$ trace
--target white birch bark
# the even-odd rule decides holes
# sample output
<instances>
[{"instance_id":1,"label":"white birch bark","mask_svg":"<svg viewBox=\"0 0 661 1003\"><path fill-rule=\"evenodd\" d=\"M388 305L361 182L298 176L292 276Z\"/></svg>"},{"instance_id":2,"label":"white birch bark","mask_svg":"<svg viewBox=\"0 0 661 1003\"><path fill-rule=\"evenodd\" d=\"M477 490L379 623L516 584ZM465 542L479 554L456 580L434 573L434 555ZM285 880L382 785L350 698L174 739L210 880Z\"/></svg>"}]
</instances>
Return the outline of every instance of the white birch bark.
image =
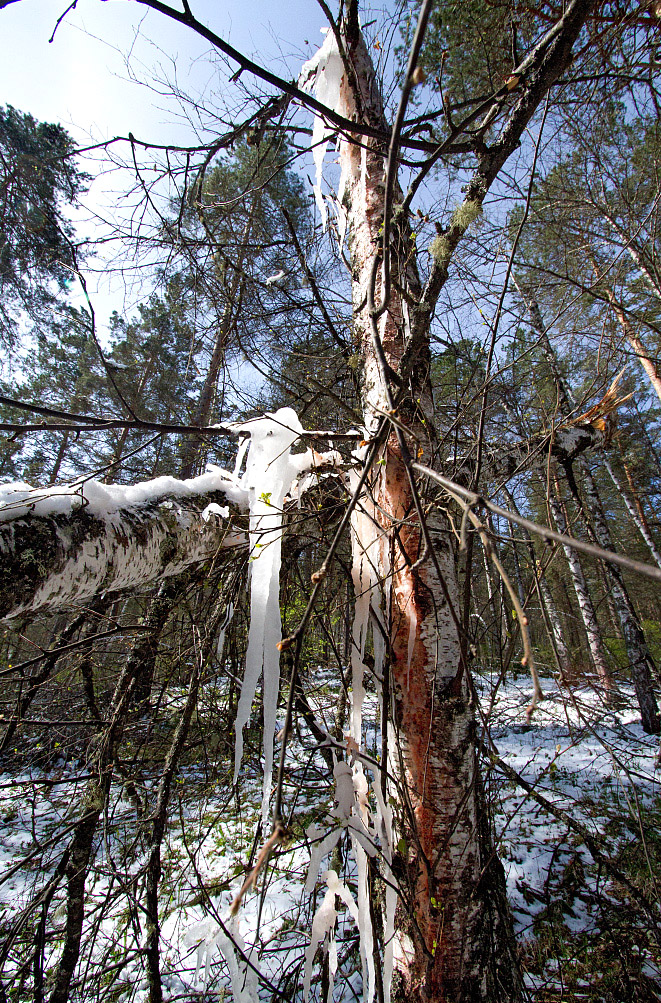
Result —
<instances>
[{"instance_id":1,"label":"white birch bark","mask_svg":"<svg viewBox=\"0 0 661 1003\"><path fill-rule=\"evenodd\" d=\"M598 677L607 691L610 687L610 676L598 621L587 583L576 551L570 547L563 545L563 549L569 568L570 574L587 640L590 657ZM563 508L558 498L549 490L547 498L558 532L568 535L568 527Z\"/></svg>"},{"instance_id":2,"label":"white birch bark","mask_svg":"<svg viewBox=\"0 0 661 1003\"><path fill-rule=\"evenodd\" d=\"M661 556L645 522L640 518L639 514L620 481L608 457L604 454L603 459L604 466L610 477L619 495L624 502L632 520L649 549L652 556L657 566L661 569Z\"/></svg>"},{"instance_id":3,"label":"white birch bark","mask_svg":"<svg viewBox=\"0 0 661 1003\"><path fill-rule=\"evenodd\" d=\"M211 503L224 508L228 500L219 490L186 497L169 494L143 504L92 514L82 506L67 513L38 515L29 514L0 523L0 617L8 618L45 608L59 608L86 600L101 592L112 592L140 586L178 574L186 568L217 557L221 551L247 544L245 532L232 529L232 519L212 514L205 520L202 514Z\"/></svg>"}]
</instances>

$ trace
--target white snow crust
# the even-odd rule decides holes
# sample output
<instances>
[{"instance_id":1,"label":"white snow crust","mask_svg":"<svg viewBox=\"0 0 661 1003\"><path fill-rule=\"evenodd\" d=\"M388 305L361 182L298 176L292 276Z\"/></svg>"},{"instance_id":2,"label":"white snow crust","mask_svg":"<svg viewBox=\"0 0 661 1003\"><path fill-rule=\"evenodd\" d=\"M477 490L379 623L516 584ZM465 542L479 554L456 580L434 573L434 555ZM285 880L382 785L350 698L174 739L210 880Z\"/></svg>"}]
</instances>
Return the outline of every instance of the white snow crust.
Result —
<instances>
[{"instance_id":1,"label":"white snow crust","mask_svg":"<svg viewBox=\"0 0 661 1003\"><path fill-rule=\"evenodd\" d=\"M101 517L125 508L135 507L167 496L190 497L214 491L222 491L228 500L242 507L247 507L247 493L238 486L230 474L218 467L212 467L207 472L192 479L181 480L170 476L163 476L133 485L105 484L95 480L80 480L70 484L41 489L37 489L22 481L0 484L0 522L6 522L31 514L44 517L70 513L76 509L84 506L89 514ZM201 515L206 521L212 513L227 518L229 510L212 502Z\"/></svg>"}]
</instances>

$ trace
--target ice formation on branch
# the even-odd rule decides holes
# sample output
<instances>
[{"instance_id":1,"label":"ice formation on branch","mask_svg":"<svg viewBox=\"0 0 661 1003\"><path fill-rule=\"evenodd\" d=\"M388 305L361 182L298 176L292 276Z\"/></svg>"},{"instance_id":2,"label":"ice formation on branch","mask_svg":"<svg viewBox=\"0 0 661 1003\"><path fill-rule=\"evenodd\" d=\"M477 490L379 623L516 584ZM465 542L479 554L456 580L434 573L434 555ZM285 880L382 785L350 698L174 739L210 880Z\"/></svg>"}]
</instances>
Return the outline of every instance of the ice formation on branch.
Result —
<instances>
[{"instance_id":1,"label":"ice formation on branch","mask_svg":"<svg viewBox=\"0 0 661 1003\"><path fill-rule=\"evenodd\" d=\"M373 933L369 906L368 871L367 857L376 855L376 831L371 827L368 796L369 787L360 762L356 761L352 767L348 762L339 760L334 768L336 806L331 814L340 824L327 833L313 824L308 828L307 835L312 847L305 891L309 894L313 891L323 859L335 846L345 830L349 832L357 868L357 904L352 912L359 931L361 962L367 1003L372 1003L375 987L375 977L373 953ZM313 923L313 935L311 944L306 955L306 972L311 966L317 944L323 940L325 933L315 942L315 928ZM325 910L324 903L316 915L321 915L319 929L326 929L323 924L330 921L330 913ZM329 951L333 945L332 934L335 917L334 911L329 931Z\"/></svg>"},{"instance_id":2,"label":"ice formation on branch","mask_svg":"<svg viewBox=\"0 0 661 1003\"><path fill-rule=\"evenodd\" d=\"M314 958L317 948L328 935L329 947L329 986L327 1003L331 1003L335 976L338 963L334 931L337 914L335 903L336 896L342 900L360 931L360 916L354 900L350 892L334 870L328 870L322 875L328 886L324 898L313 919L310 944L306 950L303 984L304 1002L308 999Z\"/></svg>"},{"instance_id":3,"label":"ice formation on branch","mask_svg":"<svg viewBox=\"0 0 661 1003\"><path fill-rule=\"evenodd\" d=\"M231 979L233 1000L237 1003L259 1003L257 971L241 958L250 956L239 930L238 917L230 917L224 929L210 918L190 926L183 940L189 946L198 945L195 980L197 984L203 962L205 967L202 983L205 993L209 983L210 967L214 956L217 951L221 954L227 964Z\"/></svg>"},{"instance_id":4,"label":"ice formation on branch","mask_svg":"<svg viewBox=\"0 0 661 1003\"><path fill-rule=\"evenodd\" d=\"M314 92L314 96L331 110L349 118L353 112L353 102L344 77L344 66L335 35L329 28L321 28L326 36L324 42L311 59L303 65L299 79L299 86L307 92ZM312 141L313 155L316 171L314 191L324 230L327 226L328 214L321 187L323 175L323 166L329 139L334 130L328 127L322 114L315 113ZM338 226L340 233L340 244L342 244L346 225L346 213L342 206L342 200L346 183L346 168L349 159L341 156L342 168L335 205L338 217Z\"/></svg>"},{"instance_id":5,"label":"ice formation on branch","mask_svg":"<svg viewBox=\"0 0 661 1003\"><path fill-rule=\"evenodd\" d=\"M277 702L279 689L279 652L277 646L282 637L279 596L283 503L295 479L310 463L308 453L292 456L290 450L303 430L297 415L291 408L281 408L275 413L234 426L235 431L250 435L245 473L239 481L240 487L248 493L250 516L250 622L244 679L235 722L235 783L238 776L243 752L243 728L248 721L259 678L263 670L264 744L264 767L262 815L266 821L271 787ZM238 475L243 457L241 446L235 470Z\"/></svg>"}]
</instances>

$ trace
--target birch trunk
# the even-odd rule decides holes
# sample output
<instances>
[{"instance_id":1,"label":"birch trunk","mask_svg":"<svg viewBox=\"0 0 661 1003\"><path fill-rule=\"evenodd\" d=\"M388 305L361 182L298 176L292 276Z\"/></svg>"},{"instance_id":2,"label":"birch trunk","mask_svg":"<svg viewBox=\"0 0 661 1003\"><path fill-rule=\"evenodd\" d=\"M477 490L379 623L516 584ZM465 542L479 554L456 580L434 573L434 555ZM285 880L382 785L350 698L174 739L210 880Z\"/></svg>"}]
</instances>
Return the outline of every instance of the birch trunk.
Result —
<instances>
[{"instance_id":1,"label":"birch trunk","mask_svg":"<svg viewBox=\"0 0 661 1003\"><path fill-rule=\"evenodd\" d=\"M228 505L227 498L220 490L197 494L181 495L167 494L146 503L94 515L89 514L87 508L79 507L70 512L51 515L26 515L0 523L0 617L7 618L44 608L58 608L87 599L101 592L110 592L143 585L178 574L189 566L214 558L221 550L246 544L245 535L229 531L231 519L221 519L213 514L206 522L201 515L210 503Z\"/></svg>"},{"instance_id":2,"label":"birch trunk","mask_svg":"<svg viewBox=\"0 0 661 1003\"><path fill-rule=\"evenodd\" d=\"M620 496L624 502L633 522L647 546L657 566L661 569L661 556L654 541L634 490L634 486L628 471L625 467L627 479L634 495L634 504L630 499L623 487L608 457L604 455L603 462L606 470Z\"/></svg>"},{"instance_id":3,"label":"birch trunk","mask_svg":"<svg viewBox=\"0 0 661 1003\"><path fill-rule=\"evenodd\" d=\"M620 568L615 565L607 565L610 575L611 593L622 629L633 682L640 709L643 729L650 734L658 734L661 729L657 704L655 696L651 669L656 673L656 667L651 657L638 615L628 594ZM587 463L580 457L582 481L592 525L585 519L590 534L598 545L610 551L615 549L597 488Z\"/></svg>"},{"instance_id":4,"label":"birch trunk","mask_svg":"<svg viewBox=\"0 0 661 1003\"><path fill-rule=\"evenodd\" d=\"M637 615L629 596L620 570L616 565L606 564L606 573L610 582L609 598L614 602L618 619L621 625L644 730L655 735L661 729L650 667L656 671ZM596 485L584 457L578 456L589 511L585 511L575 486L570 459L563 463L569 482L588 534L595 543L607 550L615 549ZM571 389L564 381L535 297L517 284L518 289L528 308L532 327L539 336L541 345L551 369L558 392L560 412L567 415L575 403ZM571 571L595 666L605 688L609 688L608 674L602 675L603 667L598 650L593 647L595 635L593 627L588 628L588 622L597 622L586 601L588 595L577 555L573 553L572 560L567 556ZM628 322L615 302L613 292L608 290L608 295L627 333ZM595 661L595 653L600 661Z\"/></svg>"},{"instance_id":5,"label":"birch trunk","mask_svg":"<svg viewBox=\"0 0 661 1003\"><path fill-rule=\"evenodd\" d=\"M568 565L587 640L590 656L596 672L606 691L610 690L610 676L608 668L599 625L586 580L576 551L569 547L563 545L563 549ZM558 532L568 535L568 528L563 507L558 497L549 491L548 501Z\"/></svg>"},{"instance_id":6,"label":"birch trunk","mask_svg":"<svg viewBox=\"0 0 661 1003\"><path fill-rule=\"evenodd\" d=\"M432 462L434 417L429 381L431 320L454 252L507 159L513 153L539 103L571 60L572 47L593 5L585 0L574 0L566 6L551 40L532 61L525 86L492 144L481 151L462 206L453 215L444 236L435 242L433 264L422 290L405 213L393 220L388 248L392 282L388 285L379 251L388 183L394 181L393 202L402 201L395 177L387 178L383 142L363 136L358 144L343 140L340 155L351 260L355 344L363 360L363 412L367 435L373 434L383 414L394 414L391 382L397 373L401 391L396 412L397 422L381 453L374 489L384 536L381 573L391 580L391 686L400 760L407 787L407 854L400 863L409 915L400 925L396 969L404 991L423 1003L495 1003L520 999L521 986L509 915L504 900L502 871L488 839L475 748L475 721L468 667L459 641L460 618L455 545L447 522L436 506L424 516L411 473L411 450ZM343 114L389 134L373 67L358 26L357 2L349 2L343 35L350 74L342 82ZM370 311L371 295L384 308Z\"/></svg>"},{"instance_id":7,"label":"birch trunk","mask_svg":"<svg viewBox=\"0 0 661 1003\"><path fill-rule=\"evenodd\" d=\"M428 518L428 529L435 556L413 567L424 550L423 529L415 514L415 500L400 439L391 433L383 449L373 486L386 541L399 540L392 548L384 541L380 570L391 580L391 680L398 751L410 809L405 825L407 856L399 861L403 876L399 883L411 914L400 905L394 973L401 992L413 992L417 1001L507 1002L519 998L519 975L503 893L502 871L486 835L475 746L475 721L467 667L462 659L458 630L459 593L452 536L444 519L438 513ZM372 334L368 292L384 206L384 150L371 140L361 147L343 143L343 167L348 178L345 198L353 279L354 339L364 360L363 400L365 428L373 434L381 413L390 409L390 398ZM423 341L411 366L411 397L397 409L399 418L428 450L433 419L428 381L429 345ZM406 304L392 291L387 308L377 325L388 366L397 370L411 338ZM349 43L349 55L360 89L357 102L365 121L384 125L380 99L372 84L375 72L360 35ZM421 284L410 259L404 264L407 235L404 227L397 235L403 255L392 255L393 282L419 297ZM383 275L379 268L374 291L377 303L383 294Z\"/></svg>"}]
</instances>

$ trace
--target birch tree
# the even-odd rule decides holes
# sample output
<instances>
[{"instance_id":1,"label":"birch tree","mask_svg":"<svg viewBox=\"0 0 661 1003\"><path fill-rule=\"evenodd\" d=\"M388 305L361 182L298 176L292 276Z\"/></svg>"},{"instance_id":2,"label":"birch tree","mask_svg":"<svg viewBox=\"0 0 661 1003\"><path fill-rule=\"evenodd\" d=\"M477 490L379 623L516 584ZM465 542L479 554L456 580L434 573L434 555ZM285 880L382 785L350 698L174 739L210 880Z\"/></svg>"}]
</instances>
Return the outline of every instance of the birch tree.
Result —
<instances>
[{"instance_id":1,"label":"birch tree","mask_svg":"<svg viewBox=\"0 0 661 1003\"><path fill-rule=\"evenodd\" d=\"M529 13L525 31L506 58L507 76L476 96L471 84L464 104L452 109L449 98L426 119L406 119L413 90L426 82L420 59L433 3L420 4L395 114L389 112L365 37L356 0L343 4L319 51L304 65L298 85L285 80L232 48L185 5L180 11L157 0L139 0L201 36L274 92L244 127L264 131L290 102L299 102L312 125L317 174L314 195L324 222L330 213L342 253L346 238L351 289L350 363L359 373L361 429L305 429L290 409L236 425L202 429L210 410L202 400L193 425L166 425L139 415L97 418L41 409L49 427L142 429L180 436L252 437L244 476L239 458L234 473L218 469L185 481L168 478L120 489L92 482L43 495L17 485L5 490L0 529L5 557L2 615L9 617L171 578L188 568L231 560L233 553L249 550L253 559L251 613L262 634L251 631L236 736L241 743L252 700L247 678L264 668L265 759L271 763L279 674L278 651L292 652L289 693L273 802L266 781L263 804L272 804L272 830L232 909L236 914L253 877L284 837L283 773L303 643L316 603L331 579L340 541L351 535L355 605L351 651L351 724L346 753L335 762L337 817L351 829L357 869L357 905L333 868L326 872L327 892L313 924L311 951L332 932L338 895L359 923L366 998L416 998L426 1003L519 1001L523 991L500 864L492 844L476 746L476 712L467 625L472 577L473 526L491 560L496 554L476 513L484 484L507 479L554 456L565 463L605 442L603 423L586 420L538 430L526 441L489 442L489 418L499 319L509 276L508 269L490 328L473 442L462 456L448 449L432 378L432 326L457 260L515 153L531 143L529 128L543 128L546 112L582 65L588 71L606 37L620 38L640 27L608 4L579 0ZM282 638L278 592L280 524L288 512L287 492L300 498L322 485L321 473L340 482L345 493L338 529L312 575L308 608ZM87 810L71 860L63 864L71 889L67 922L74 932L60 960L51 1000L63 1003L69 998L82 925L84 878L101 809L98 797ZM418 247L412 207L426 177L436 170L449 178L459 165L466 178L457 205L441 212L428 255ZM161 840L171 781L171 769L164 771L150 838L148 963L151 999L160 1000L158 888ZM366 640L370 630L382 711L380 768L370 789L366 776L361 717L366 667ZM122 736L121 720L136 670L129 657L114 693L108 739L94 756L107 792ZM376 830L384 891L381 982L373 958L376 904L369 906L370 863L363 838ZM336 198L325 195L322 167L329 133L338 133L340 173ZM251 969L240 946L231 970L237 998L249 999ZM182 728L172 743L174 757L191 720L192 704L187 701ZM351 442L353 452L339 460L328 442ZM447 506L460 506L462 531L456 534ZM369 795L377 801L376 824L370 831ZM298 440L322 448L289 454ZM533 140L528 187L533 185L537 148ZM323 298L312 284L314 307L323 312ZM224 952L228 933L222 926L215 936ZM193 470L192 450L186 446L186 474ZM432 124L445 117L444 135ZM200 685L197 668L189 692Z\"/></svg>"}]
</instances>

